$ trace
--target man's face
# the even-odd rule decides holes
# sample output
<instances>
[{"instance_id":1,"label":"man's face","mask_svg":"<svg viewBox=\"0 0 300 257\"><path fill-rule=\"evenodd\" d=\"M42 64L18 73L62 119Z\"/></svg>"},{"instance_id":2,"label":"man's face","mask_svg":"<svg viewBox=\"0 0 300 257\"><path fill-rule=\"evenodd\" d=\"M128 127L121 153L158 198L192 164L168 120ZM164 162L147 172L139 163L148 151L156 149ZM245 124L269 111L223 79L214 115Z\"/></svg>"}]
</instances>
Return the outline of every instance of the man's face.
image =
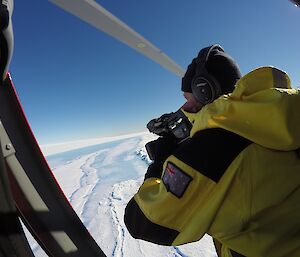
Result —
<instances>
[{"instance_id":1,"label":"man's face","mask_svg":"<svg viewBox=\"0 0 300 257\"><path fill-rule=\"evenodd\" d=\"M199 111L203 106L203 104L199 103L193 95L193 94L185 91L183 95L186 100L186 102L181 108L185 111L192 113L195 113Z\"/></svg>"}]
</instances>

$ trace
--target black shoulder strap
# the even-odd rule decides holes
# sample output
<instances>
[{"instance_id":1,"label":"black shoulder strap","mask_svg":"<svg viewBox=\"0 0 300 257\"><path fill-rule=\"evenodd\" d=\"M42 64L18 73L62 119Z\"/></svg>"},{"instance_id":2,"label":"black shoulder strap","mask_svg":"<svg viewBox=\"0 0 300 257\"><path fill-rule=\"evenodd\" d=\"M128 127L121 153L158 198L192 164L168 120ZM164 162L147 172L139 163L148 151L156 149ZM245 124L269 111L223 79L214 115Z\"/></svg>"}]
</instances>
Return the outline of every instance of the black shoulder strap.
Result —
<instances>
[{"instance_id":1,"label":"black shoulder strap","mask_svg":"<svg viewBox=\"0 0 300 257\"><path fill-rule=\"evenodd\" d=\"M205 176L216 182L218 182L234 159L248 146L252 143L252 142L232 132L219 128L213 128L200 131L191 138L182 143L175 151L173 154L179 159L200 172Z\"/></svg>"}]
</instances>

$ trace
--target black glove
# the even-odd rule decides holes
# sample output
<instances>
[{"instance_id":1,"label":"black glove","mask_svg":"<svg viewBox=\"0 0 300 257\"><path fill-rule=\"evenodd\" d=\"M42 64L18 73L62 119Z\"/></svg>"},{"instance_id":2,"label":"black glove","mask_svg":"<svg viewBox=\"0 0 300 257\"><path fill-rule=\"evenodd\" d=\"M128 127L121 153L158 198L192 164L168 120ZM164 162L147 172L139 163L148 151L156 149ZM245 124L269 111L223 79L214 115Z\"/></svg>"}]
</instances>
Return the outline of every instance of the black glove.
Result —
<instances>
[{"instance_id":1,"label":"black glove","mask_svg":"<svg viewBox=\"0 0 300 257\"><path fill-rule=\"evenodd\" d=\"M169 157L177 146L177 142L178 142L174 136L170 134L169 134L162 137L159 137L156 141L156 147L154 157L154 162L160 163L163 164L165 160Z\"/></svg>"},{"instance_id":2,"label":"black glove","mask_svg":"<svg viewBox=\"0 0 300 257\"><path fill-rule=\"evenodd\" d=\"M160 178L162 174L163 164L165 160L169 157L176 148L178 145L178 141L172 134L168 134L168 135L161 137L151 143L155 144L153 158L154 162L153 163L149 165L148 169L145 175L145 179L152 177Z\"/></svg>"}]
</instances>

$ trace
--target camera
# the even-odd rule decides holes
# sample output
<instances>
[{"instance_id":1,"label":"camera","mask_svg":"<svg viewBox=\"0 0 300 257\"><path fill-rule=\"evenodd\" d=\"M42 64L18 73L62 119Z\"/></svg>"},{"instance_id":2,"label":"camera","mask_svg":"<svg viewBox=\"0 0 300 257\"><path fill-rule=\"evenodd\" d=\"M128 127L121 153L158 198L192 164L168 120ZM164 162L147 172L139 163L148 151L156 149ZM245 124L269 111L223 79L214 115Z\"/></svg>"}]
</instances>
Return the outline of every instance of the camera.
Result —
<instances>
[{"instance_id":1,"label":"camera","mask_svg":"<svg viewBox=\"0 0 300 257\"><path fill-rule=\"evenodd\" d=\"M174 138L174 139L178 144L184 140L189 137L192 126L191 122L190 122L180 108L178 111L164 114L158 118L152 120L148 122L147 127L150 132L162 137L171 134ZM148 155L151 160L154 160L154 155L156 148L156 140L149 142L145 145Z\"/></svg>"}]
</instances>

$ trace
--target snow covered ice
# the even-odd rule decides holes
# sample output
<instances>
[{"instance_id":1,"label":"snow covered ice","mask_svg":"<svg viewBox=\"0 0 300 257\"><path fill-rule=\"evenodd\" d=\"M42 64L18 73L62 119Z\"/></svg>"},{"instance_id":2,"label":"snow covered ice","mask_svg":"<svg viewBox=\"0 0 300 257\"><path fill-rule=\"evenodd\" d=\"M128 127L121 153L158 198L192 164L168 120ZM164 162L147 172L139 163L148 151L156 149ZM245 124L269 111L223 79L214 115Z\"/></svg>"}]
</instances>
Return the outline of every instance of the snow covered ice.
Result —
<instances>
[{"instance_id":1,"label":"snow covered ice","mask_svg":"<svg viewBox=\"0 0 300 257\"><path fill-rule=\"evenodd\" d=\"M131 237L124 224L123 217L126 204L138 189L141 184L148 165L150 162L146 154L144 146L146 142L153 140L155 136L148 133L144 133L125 137L102 141L82 141L81 145L85 147L79 148L81 144L73 144L73 148L78 148L75 150L70 150L71 146L60 144L58 147L50 146L41 147L45 154L68 149L69 151L45 156L57 180L75 211L96 241L107 256L126 257L172 257L188 256L207 257L216 257L216 255L211 237L206 236L197 242L178 247L172 247L160 246L147 242L141 240L137 240ZM47 256L30 235L26 232L31 246L34 252L35 256L40 257Z\"/></svg>"}]
</instances>

